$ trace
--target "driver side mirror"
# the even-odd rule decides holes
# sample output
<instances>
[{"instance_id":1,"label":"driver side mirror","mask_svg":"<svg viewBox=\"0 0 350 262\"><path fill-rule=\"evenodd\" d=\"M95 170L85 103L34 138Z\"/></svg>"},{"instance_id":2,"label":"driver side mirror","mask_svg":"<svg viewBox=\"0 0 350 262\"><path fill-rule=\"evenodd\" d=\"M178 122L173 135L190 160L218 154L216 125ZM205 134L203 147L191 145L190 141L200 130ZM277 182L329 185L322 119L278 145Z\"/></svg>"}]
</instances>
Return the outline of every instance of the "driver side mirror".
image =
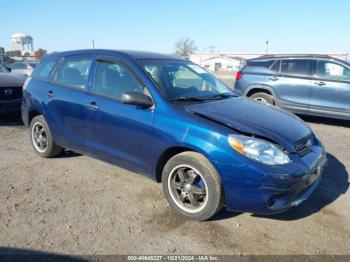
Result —
<instances>
[{"instance_id":1,"label":"driver side mirror","mask_svg":"<svg viewBox=\"0 0 350 262\"><path fill-rule=\"evenodd\" d=\"M143 108L148 108L153 106L153 100L148 96L142 93L134 92L125 92L124 94L123 92L121 99L124 104L128 104L135 105L139 106Z\"/></svg>"}]
</instances>

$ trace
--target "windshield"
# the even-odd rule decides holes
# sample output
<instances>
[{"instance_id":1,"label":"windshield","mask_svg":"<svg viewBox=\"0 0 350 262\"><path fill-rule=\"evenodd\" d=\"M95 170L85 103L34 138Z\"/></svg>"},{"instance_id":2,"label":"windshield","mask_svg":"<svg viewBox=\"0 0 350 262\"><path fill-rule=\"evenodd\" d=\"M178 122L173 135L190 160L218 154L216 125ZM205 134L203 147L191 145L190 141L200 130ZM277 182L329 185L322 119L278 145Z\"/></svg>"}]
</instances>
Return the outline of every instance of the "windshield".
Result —
<instances>
[{"instance_id":1,"label":"windshield","mask_svg":"<svg viewBox=\"0 0 350 262\"><path fill-rule=\"evenodd\" d=\"M0 66L0 72L8 72L8 71L1 63Z\"/></svg>"},{"instance_id":2,"label":"windshield","mask_svg":"<svg viewBox=\"0 0 350 262\"><path fill-rule=\"evenodd\" d=\"M166 97L171 101L179 100L187 98L187 100L194 99L201 99L213 97L218 97L221 95L234 95L233 91L209 73L197 65L187 61L167 60L143 60L141 62L145 70L157 84Z\"/></svg>"}]
</instances>

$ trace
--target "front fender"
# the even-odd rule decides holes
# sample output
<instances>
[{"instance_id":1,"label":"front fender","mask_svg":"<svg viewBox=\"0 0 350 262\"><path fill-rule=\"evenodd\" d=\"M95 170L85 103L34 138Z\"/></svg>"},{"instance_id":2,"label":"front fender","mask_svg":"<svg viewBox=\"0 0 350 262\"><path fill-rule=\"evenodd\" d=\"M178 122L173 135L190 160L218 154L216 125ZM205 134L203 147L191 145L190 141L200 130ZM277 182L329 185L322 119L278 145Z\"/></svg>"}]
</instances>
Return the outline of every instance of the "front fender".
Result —
<instances>
[{"instance_id":1,"label":"front fender","mask_svg":"<svg viewBox=\"0 0 350 262\"><path fill-rule=\"evenodd\" d=\"M153 145L154 161L154 167L151 176L156 175L157 165L158 161L165 151L166 152L172 148L180 148L197 152L207 158L216 169L218 163L224 162L228 162L233 165L240 165L239 161L240 155L231 149L227 141L227 136L236 132L231 129L219 124L189 113L179 112L181 113L173 117L157 115L155 121L155 129Z\"/></svg>"}]
</instances>

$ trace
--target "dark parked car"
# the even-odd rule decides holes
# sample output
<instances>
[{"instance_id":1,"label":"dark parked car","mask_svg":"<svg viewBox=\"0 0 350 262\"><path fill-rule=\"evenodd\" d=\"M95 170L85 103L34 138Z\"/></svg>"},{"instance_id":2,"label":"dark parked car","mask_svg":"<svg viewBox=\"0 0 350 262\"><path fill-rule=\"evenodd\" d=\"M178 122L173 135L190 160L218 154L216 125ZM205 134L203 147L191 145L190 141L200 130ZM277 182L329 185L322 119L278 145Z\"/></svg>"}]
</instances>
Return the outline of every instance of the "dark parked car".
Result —
<instances>
[{"instance_id":1,"label":"dark parked car","mask_svg":"<svg viewBox=\"0 0 350 262\"><path fill-rule=\"evenodd\" d=\"M36 153L43 157L54 157L67 148L112 163L145 175L162 183L165 196L173 209L186 217L202 220L212 217L224 205L230 210L267 214L281 212L306 200L318 185L327 159L322 145L307 125L291 113L238 96L227 87L202 68L182 58L146 52L99 50L82 50L45 55L24 88L22 108L22 117L25 124L30 127L31 142Z\"/></svg>"},{"instance_id":2,"label":"dark parked car","mask_svg":"<svg viewBox=\"0 0 350 262\"><path fill-rule=\"evenodd\" d=\"M344 61L327 56L321 55L295 55L293 56L266 56L256 59L248 60L247 64L241 71L237 73L237 80L235 84L235 90L240 94L262 102L275 105L289 110L295 113L310 115L323 116L346 119L350 119L350 64Z\"/></svg>"},{"instance_id":3,"label":"dark parked car","mask_svg":"<svg viewBox=\"0 0 350 262\"><path fill-rule=\"evenodd\" d=\"M31 75L33 71L36 66L36 63L30 62L17 62L7 66L12 70L10 71L24 77L27 77Z\"/></svg>"},{"instance_id":4,"label":"dark parked car","mask_svg":"<svg viewBox=\"0 0 350 262\"><path fill-rule=\"evenodd\" d=\"M16 74L10 72L7 68L0 64L0 114L16 113L20 112L22 97L22 90L24 79Z\"/></svg>"}]
</instances>

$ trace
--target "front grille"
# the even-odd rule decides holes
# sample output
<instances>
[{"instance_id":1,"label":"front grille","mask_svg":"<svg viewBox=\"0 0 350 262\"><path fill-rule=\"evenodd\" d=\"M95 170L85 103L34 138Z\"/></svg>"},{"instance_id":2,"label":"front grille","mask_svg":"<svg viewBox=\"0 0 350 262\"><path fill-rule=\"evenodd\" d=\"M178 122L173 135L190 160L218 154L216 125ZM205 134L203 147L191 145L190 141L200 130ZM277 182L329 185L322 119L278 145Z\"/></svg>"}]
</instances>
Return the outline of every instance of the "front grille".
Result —
<instances>
[{"instance_id":1,"label":"front grille","mask_svg":"<svg viewBox=\"0 0 350 262\"><path fill-rule=\"evenodd\" d=\"M295 149L298 155L302 156L306 155L310 151L313 144L313 137L310 135L309 135L300 140L295 143Z\"/></svg>"},{"instance_id":2,"label":"front grille","mask_svg":"<svg viewBox=\"0 0 350 262\"><path fill-rule=\"evenodd\" d=\"M22 86L15 86L13 87L0 87L0 100L5 101L17 100L22 98Z\"/></svg>"}]
</instances>

